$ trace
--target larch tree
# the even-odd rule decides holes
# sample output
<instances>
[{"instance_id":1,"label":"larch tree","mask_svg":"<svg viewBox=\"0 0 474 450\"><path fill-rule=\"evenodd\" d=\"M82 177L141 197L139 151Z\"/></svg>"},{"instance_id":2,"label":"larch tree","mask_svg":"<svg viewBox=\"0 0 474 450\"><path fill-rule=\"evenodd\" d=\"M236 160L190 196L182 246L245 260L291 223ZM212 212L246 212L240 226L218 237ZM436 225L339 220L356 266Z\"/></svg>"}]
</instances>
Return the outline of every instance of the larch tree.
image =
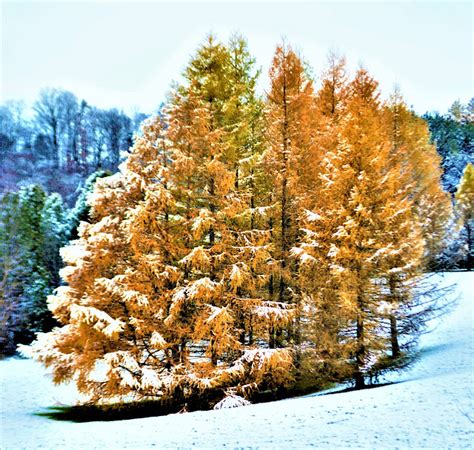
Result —
<instances>
[{"instance_id":1,"label":"larch tree","mask_svg":"<svg viewBox=\"0 0 474 450\"><path fill-rule=\"evenodd\" d=\"M474 218L474 166L469 163L465 169L455 196L456 200L456 211L465 234L465 243L466 267L469 271L473 269L474 249L474 238L473 234Z\"/></svg>"},{"instance_id":2,"label":"larch tree","mask_svg":"<svg viewBox=\"0 0 474 450\"><path fill-rule=\"evenodd\" d=\"M329 265L318 265L316 256L302 249L317 235L312 234L311 218L319 217L314 211L328 210L328 198L342 194L332 192L332 182L327 177L331 172L340 140L340 122L344 118L348 91L348 81L345 58L331 51L328 56L327 64L321 78L321 87L314 95L314 118L317 131L313 140L315 158L310 166L313 173L311 181L314 187L306 192L306 201L300 213L299 231L306 243L292 247L291 253L299 260L298 279L302 287L302 340L305 348L301 357L302 383L322 386L327 382L343 379L348 372L347 367L340 362L348 358L340 333L347 326L347 318L338 303L334 301L334 293L338 282L332 277ZM338 220L338 216L330 212L325 216L326 226L329 230L329 223ZM332 240L331 234L322 233L318 237L328 243Z\"/></svg>"},{"instance_id":3,"label":"larch tree","mask_svg":"<svg viewBox=\"0 0 474 450\"><path fill-rule=\"evenodd\" d=\"M291 359L287 351L273 352L245 352L244 349L255 349L257 341L267 334L270 322L286 323L292 315L292 310L283 305L268 302L261 295L261 287L265 282L263 267L268 255L265 230L258 229L255 215L259 181L256 154L259 143L256 139L259 106L252 91L254 82L248 73L252 66L243 40L236 39L228 49L211 38L199 50L186 71L187 85L178 88L169 111L169 125L168 135L176 166L173 179L173 188L180 199L178 212L181 240L183 280L175 293L176 306L170 319L179 323L181 311L191 301L195 307L185 333L191 344L204 350L204 360L194 366L208 376L220 373L219 365L228 364L237 357L275 361L281 359L285 367ZM231 85L221 84L225 79L233 80ZM239 387L238 392L244 394L246 388ZM282 373L275 370L275 376Z\"/></svg>"},{"instance_id":4,"label":"larch tree","mask_svg":"<svg viewBox=\"0 0 474 450\"><path fill-rule=\"evenodd\" d=\"M356 387L363 387L367 377L371 377L382 364L391 348L390 314L401 306L393 301L387 286L391 271L404 273L411 267L418 267L423 247L419 228L413 219L410 202L401 192L398 177L399 167L392 165L390 159L390 144L384 125L376 81L362 68L349 85L344 115L339 122L337 144L328 151L323 161L320 176L322 183L320 198L312 210L308 210L302 228L304 232L303 242L291 250L300 262L300 274L308 309L313 315L312 337L316 363L336 379L353 377Z\"/></svg>"},{"instance_id":5,"label":"larch tree","mask_svg":"<svg viewBox=\"0 0 474 450\"><path fill-rule=\"evenodd\" d=\"M278 46L275 53L270 71L271 88L268 94L266 109L266 149L264 157L264 163L267 171L270 175L270 185L272 213L269 218L268 226L271 232L273 245L272 254L274 262L270 267L271 271L268 288L270 297L282 303L299 305L299 294L297 285L294 281L292 273L295 268L295 261L289 252L298 239L299 231L298 226L299 212L307 202L308 195L314 188L314 169L316 161L314 142L314 103L312 82L307 76L300 58L290 47ZM282 346L285 338L288 341L299 341L299 327L296 323L294 330L288 329L287 336L283 336L281 328L276 330L270 346Z\"/></svg>"},{"instance_id":6,"label":"larch tree","mask_svg":"<svg viewBox=\"0 0 474 450\"><path fill-rule=\"evenodd\" d=\"M102 399L119 398L130 394L139 395L152 393L150 386L164 367L169 356L164 351L158 356L163 340L161 335L165 302L161 287L166 284L174 271L167 271L161 255L142 255L138 244L148 247L166 245L161 235L148 239L167 201L161 183L156 182L160 177L161 164L157 143L161 137L160 121L150 123L127 161L116 175L98 180L90 200L92 223L82 222L79 228L79 238L60 251L66 266L60 274L66 285L57 288L55 295L49 298L49 308L62 326L47 334L40 334L32 349L36 358L52 369L53 379L56 383L74 380L79 390L95 403ZM133 227L129 222L133 217ZM160 388L153 384L154 389Z\"/></svg>"},{"instance_id":7,"label":"larch tree","mask_svg":"<svg viewBox=\"0 0 474 450\"><path fill-rule=\"evenodd\" d=\"M331 119L336 119L341 116L344 108L344 104L347 96L348 83L345 57L333 51L328 54L326 68L322 75L321 86L316 93L316 107L319 113L324 116Z\"/></svg>"},{"instance_id":8,"label":"larch tree","mask_svg":"<svg viewBox=\"0 0 474 450\"><path fill-rule=\"evenodd\" d=\"M32 349L37 358L52 368L55 382L74 380L80 390L94 402L122 399L159 399L181 406L185 404L211 404L229 394L249 395L260 387L272 388L284 385L291 380L292 355L285 349L274 351L259 346L267 332L270 319L285 322L292 316L291 308L276 308L265 304L265 299L258 297L259 273L266 257L265 246L241 245L252 232L234 226L235 215L248 207L235 184L237 154L233 148L225 108L231 89L224 83L231 68L228 49L210 39L191 61L185 74L186 84L176 88L164 115L149 121L118 174L98 180L90 199L92 223L81 223L78 239L62 251L67 266L61 273L67 286L60 287L50 301L50 308L63 326L39 337ZM251 329L242 326L242 311L253 308L256 318Z\"/></svg>"},{"instance_id":9,"label":"larch tree","mask_svg":"<svg viewBox=\"0 0 474 450\"><path fill-rule=\"evenodd\" d=\"M30 351L53 372L55 383L73 381L92 403L154 399L174 408L220 407L236 395L252 399L262 391L289 387L306 370L324 383L353 378L357 389L382 371L400 368L410 361L412 346L426 320L438 310L436 302L424 301L419 282L421 272L441 252L437 242L444 239L450 210L448 198L439 186L439 164L425 124L397 100L384 108L379 98L377 82L362 68L349 83L343 58L331 53L320 91L316 92L298 55L288 46L277 47L270 71L270 89L264 101L255 92L259 72L243 38L235 35L226 46L210 36L190 59L180 84L174 87L160 113L147 121L118 172L112 176L93 175L75 210L69 229L61 227L63 209L57 197L48 198L36 212L42 233L40 246L56 250L59 243L52 237L78 237L60 252L66 266L60 272L63 283L48 300L49 308L61 326L38 336ZM106 139L113 150L129 139L127 120L121 132L116 125L108 136L105 129L94 134L98 166ZM14 294L4 288L18 256L13 253L1 263L0 301ZM471 170L459 190L458 207L469 212L471 174ZM0 230L0 245L7 250L7 241L16 231L5 214L6 226ZM58 119L46 121L59 162ZM56 272L61 261L42 255L41 265ZM52 286L35 283L42 296ZM12 199L13 209L21 215L21 204ZM97 127L105 115L96 110ZM2 323L16 318L3 314Z\"/></svg>"},{"instance_id":10,"label":"larch tree","mask_svg":"<svg viewBox=\"0 0 474 450\"><path fill-rule=\"evenodd\" d=\"M445 249L448 245L448 231L452 221L452 208L449 196L441 187L441 178L440 159L435 147L430 143L430 136L426 123L407 108L397 88L384 109L391 146L390 159L393 166L398 168L399 188L411 203L413 220L420 227L423 241L423 258L420 265L407 267L404 271L391 270L388 283L393 302L400 306L390 317L391 329L392 359L410 361L406 357L411 346L428 320L435 315L439 314L448 306L440 301L441 293L425 272L439 267ZM404 348L400 349L399 334L405 335ZM414 339L410 340L405 337L410 334Z\"/></svg>"},{"instance_id":11,"label":"larch tree","mask_svg":"<svg viewBox=\"0 0 474 450\"><path fill-rule=\"evenodd\" d=\"M443 190L441 183L442 170L440 165L441 159L437 152L436 147L432 144L428 126L425 121L409 110L403 101L400 94L397 90L391 97L386 109L387 127L390 133L390 138L392 147L391 156L394 162L400 166L400 173L406 193L412 200L414 213L422 227L425 244L424 262L426 270L435 270L440 266L444 251L449 244L450 227L452 228L453 211L449 194Z\"/></svg>"},{"instance_id":12,"label":"larch tree","mask_svg":"<svg viewBox=\"0 0 474 450\"><path fill-rule=\"evenodd\" d=\"M338 125L344 114L346 101L348 93L348 80L345 57L334 52L330 52L327 59L326 67L321 78L321 87L317 91L315 95L315 117L317 129L317 133L315 137L315 147L319 156L311 166L314 172L313 181L316 187L312 196L313 200L318 198L318 191L317 184L321 181L319 176L323 159L325 153L332 150L337 146L339 129Z\"/></svg>"}]
</instances>

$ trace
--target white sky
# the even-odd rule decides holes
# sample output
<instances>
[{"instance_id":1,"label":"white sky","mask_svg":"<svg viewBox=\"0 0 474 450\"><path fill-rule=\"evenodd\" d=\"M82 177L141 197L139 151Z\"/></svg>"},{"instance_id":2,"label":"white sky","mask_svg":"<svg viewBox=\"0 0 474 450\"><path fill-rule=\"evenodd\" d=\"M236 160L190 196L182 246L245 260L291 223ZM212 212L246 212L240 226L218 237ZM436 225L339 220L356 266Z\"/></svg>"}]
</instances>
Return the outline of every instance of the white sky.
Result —
<instances>
[{"instance_id":1,"label":"white sky","mask_svg":"<svg viewBox=\"0 0 474 450\"><path fill-rule=\"evenodd\" d=\"M456 98L466 103L473 94L473 4L469 2L292 2L232 3L224 1L203 3L110 1L50 2L4 0L1 4L1 58L0 101L18 98L32 103L42 87L63 87L96 106L122 108L129 112L135 109L150 112L163 101L172 81L177 80L194 51L210 31L226 41L232 31L238 31L248 39L250 48L263 70L260 88L265 89L268 70L276 44L283 38L297 49L313 68L316 75L323 69L328 49L337 49L346 55L351 68L356 68L360 62L380 81L384 96L388 96L395 83L399 85L408 104L420 113L436 110L444 113Z\"/></svg>"}]
</instances>

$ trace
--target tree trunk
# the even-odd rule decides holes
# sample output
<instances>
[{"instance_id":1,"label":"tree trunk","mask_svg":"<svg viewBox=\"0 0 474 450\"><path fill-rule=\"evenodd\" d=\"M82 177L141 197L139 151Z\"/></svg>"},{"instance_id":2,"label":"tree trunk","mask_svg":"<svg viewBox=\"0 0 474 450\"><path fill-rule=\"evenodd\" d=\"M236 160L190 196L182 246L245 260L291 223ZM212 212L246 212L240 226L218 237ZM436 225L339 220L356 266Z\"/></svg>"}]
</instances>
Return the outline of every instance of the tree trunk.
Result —
<instances>
[{"instance_id":1,"label":"tree trunk","mask_svg":"<svg viewBox=\"0 0 474 450\"><path fill-rule=\"evenodd\" d=\"M466 221L467 241L468 245L467 264L467 270L470 271L473 269L474 262L473 259L472 236L472 228L468 218Z\"/></svg>"},{"instance_id":2,"label":"tree trunk","mask_svg":"<svg viewBox=\"0 0 474 450\"><path fill-rule=\"evenodd\" d=\"M362 370L365 360L364 334L364 323L362 317L359 316L357 320L357 344L358 346L356 354L356 370L354 378L356 390L365 387L365 380L363 375Z\"/></svg>"},{"instance_id":3,"label":"tree trunk","mask_svg":"<svg viewBox=\"0 0 474 450\"><path fill-rule=\"evenodd\" d=\"M390 323L391 345L392 357L393 359L397 358L400 354L400 349L398 339L398 335L397 320L394 314L390 314ZM393 304L397 300L396 290L396 280L393 275L389 277L390 296Z\"/></svg>"},{"instance_id":4,"label":"tree trunk","mask_svg":"<svg viewBox=\"0 0 474 450\"><path fill-rule=\"evenodd\" d=\"M253 328L252 318L250 318L249 331L249 333L248 344L251 345L254 343Z\"/></svg>"},{"instance_id":5,"label":"tree trunk","mask_svg":"<svg viewBox=\"0 0 474 450\"><path fill-rule=\"evenodd\" d=\"M275 344L276 339L275 338L275 329L273 325L269 327L269 347L270 349L274 349L276 345Z\"/></svg>"},{"instance_id":6,"label":"tree trunk","mask_svg":"<svg viewBox=\"0 0 474 450\"><path fill-rule=\"evenodd\" d=\"M58 125L55 119L52 123L53 137L53 156L54 166L57 170L58 169L60 165L59 143L58 134Z\"/></svg>"},{"instance_id":7,"label":"tree trunk","mask_svg":"<svg viewBox=\"0 0 474 450\"><path fill-rule=\"evenodd\" d=\"M274 277L272 272L269 277L269 278L268 288L269 300L273 300L274 292ZM273 220L270 216L269 222L269 226L271 238L273 241L273 230L272 232L273 226Z\"/></svg>"},{"instance_id":8,"label":"tree trunk","mask_svg":"<svg viewBox=\"0 0 474 450\"><path fill-rule=\"evenodd\" d=\"M243 310L240 310L238 314L237 326L240 331L239 334L239 341L243 346L245 343L246 334L245 319L245 314ZM240 287L238 287L236 293L237 297L241 298L242 296L242 291Z\"/></svg>"},{"instance_id":9,"label":"tree trunk","mask_svg":"<svg viewBox=\"0 0 474 450\"><path fill-rule=\"evenodd\" d=\"M289 132L287 96L286 89L286 77L284 73L283 88L283 107L284 119L282 132L283 148L283 168L281 192L281 245L280 281L279 292L279 302L286 302L286 295L287 287L284 277L284 272L286 271L287 261L287 254L288 210L288 194L287 190L288 178L288 164L289 140Z\"/></svg>"},{"instance_id":10,"label":"tree trunk","mask_svg":"<svg viewBox=\"0 0 474 450\"><path fill-rule=\"evenodd\" d=\"M397 318L393 315L390 316L390 317L391 342L391 346L392 358L394 359L400 356L400 349L398 339Z\"/></svg>"}]
</instances>

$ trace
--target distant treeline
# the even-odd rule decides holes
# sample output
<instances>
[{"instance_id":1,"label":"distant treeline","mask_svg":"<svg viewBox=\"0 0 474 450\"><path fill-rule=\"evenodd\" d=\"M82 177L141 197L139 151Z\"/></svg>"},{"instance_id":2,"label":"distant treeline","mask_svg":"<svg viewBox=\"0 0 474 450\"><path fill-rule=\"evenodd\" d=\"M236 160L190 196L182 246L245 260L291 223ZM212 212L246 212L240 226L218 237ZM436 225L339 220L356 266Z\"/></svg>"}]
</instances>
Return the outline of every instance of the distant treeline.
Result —
<instances>
[{"instance_id":1,"label":"distant treeline","mask_svg":"<svg viewBox=\"0 0 474 450\"><path fill-rule=\"evenodd\" d=\"M60 193L67 204L72 205L78 195L78 188L91 173L100 169L115 172L120 162L133 143L133 136L139 129L141 123L148 115L138 112L131 117L118 109L101 109L93 106L84 100L79 100L73 93L60 89L48 88L41 91L33 106L31 115L23 102L11 101L0 105L0 192L19 190L19 186L30 184L40 184L48 193ZM467 162L474 162L474 98L465 104L455 101L447 113L431 112L423 115L423 119L428 123L433 142L442 158L442 181L444 189L454 195Z\"/></svg>"},{"instance_id":2,"label":"distant treeline","mask_svg":"<svg viewBox=\"0 0 474 450\"><path fill-rule=\"evenodd\" d=\"M456 100L452 105L447 114L441 114L437 112L423 114L423 119L428 123L433 142L436 146L438 152L442 158L441 164L443 172L442 179L442 183L445 190L454 195L465 168L469 162L474 163L474 97L466 105Z\"/></svg>"},{"instance_id":3,"label":"distant treeline","mask_svg":"<svg viewBox=\"0 0 474 450\"><path fill-rule=\"evenodd\" d=\"M133 136L146 116L142 113L136 113L132 117L117 109L101 109L93 106L84 100L79 100L73 93L60 89L48 88L41 91L30 111L22 102L11 101L0 106L0 192L15 191L18 187L33 183L40 185L49 193L58 192L68 205L72 205L78 194L77 189L92 172L102 169L115 172L122 157L121 153L127 151L133 143Z\"/></svg>"}]
</instances>

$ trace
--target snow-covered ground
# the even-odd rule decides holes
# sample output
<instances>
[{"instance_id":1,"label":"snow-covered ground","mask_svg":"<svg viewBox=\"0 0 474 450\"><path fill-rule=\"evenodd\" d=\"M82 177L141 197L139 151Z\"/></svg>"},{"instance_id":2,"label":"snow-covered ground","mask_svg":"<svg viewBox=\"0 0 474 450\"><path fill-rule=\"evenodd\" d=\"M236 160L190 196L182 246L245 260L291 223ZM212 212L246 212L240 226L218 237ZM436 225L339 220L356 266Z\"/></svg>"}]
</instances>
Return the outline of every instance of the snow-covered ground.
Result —
<instances>
[{"instance_id":1,"label":"snow-covered ground","mask_svg":"<svg viewBox=\"0 0 474 450\"><path fill-rule=\"evenodd\" d=\"M30 360L11 359L0 362L1 400L0 448L4 449L57 448L185 448L194 447L219 448L226 447L293 448L312 447L331 448L340 447L397 448L404 447L458 448L474 446L473 425L474 416L473 401L473 327L474 273L458 273L446 275L447 282L457 282L460 301L455 310L441 321L434 331L422 338L423 357L412 369L390 379L400 382L367 390L325 395L317 395L231 409L109 422L76 423L49 419L35 414L55 405L74 402L75 394L71 386L53 386L41 366Z\"/></svg>"}]
</instances>

